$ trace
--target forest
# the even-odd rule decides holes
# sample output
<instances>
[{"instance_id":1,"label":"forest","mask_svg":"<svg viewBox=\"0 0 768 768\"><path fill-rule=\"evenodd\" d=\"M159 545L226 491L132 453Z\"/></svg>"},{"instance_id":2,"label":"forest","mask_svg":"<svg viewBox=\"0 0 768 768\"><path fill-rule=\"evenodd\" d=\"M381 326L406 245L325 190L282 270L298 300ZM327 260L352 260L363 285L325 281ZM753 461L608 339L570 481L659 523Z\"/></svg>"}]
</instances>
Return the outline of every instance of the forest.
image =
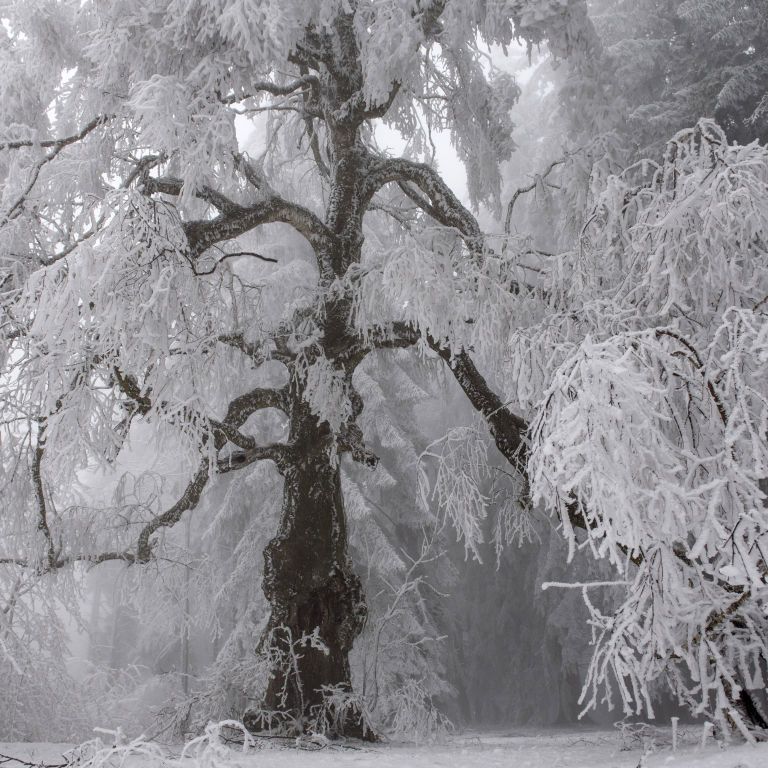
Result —
<instances>
[{"instance_id":1,"label":"forest","mask_svg":"<svg viewBox=\"0 0 768 768\"><path fill-rule=\"evenodd\" d=\"M81 743L105 727L154 761L154 742L208 744L200 768L231 766L218 740L224 731L291 744L439 743L468 729L536 727L658 729L680 722L714 742L757 744L768 733L768 0L1 0L0 19L0 742ZM66 764L108 768L111 756Z\"/></svg>"}]
</instances>

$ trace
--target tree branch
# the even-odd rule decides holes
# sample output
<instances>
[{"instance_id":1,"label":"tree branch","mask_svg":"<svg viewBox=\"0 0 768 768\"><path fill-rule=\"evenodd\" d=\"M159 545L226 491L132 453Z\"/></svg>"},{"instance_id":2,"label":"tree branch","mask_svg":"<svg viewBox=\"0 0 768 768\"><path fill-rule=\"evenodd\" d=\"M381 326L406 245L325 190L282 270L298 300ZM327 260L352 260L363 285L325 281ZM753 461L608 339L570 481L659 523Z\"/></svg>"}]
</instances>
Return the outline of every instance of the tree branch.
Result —
<instances>
[{"instance_id":1,"label":"tree branch","mask_svg":"<svg viewBox=\"0 0 768 768\"><path fill-rule=\"evenodd\" d=\"M565 163L568 159L570 155L566 154L565 156L556 160L552 161L545 171L541 174L537 176L531 184L517 189L512 196L506 210L505 223L505 233L510 236L511 222L513 209L517 199L520 195L528 193L536 188L539 178L543 180L550 174L555 167Z\"/></svg>"},{"instance_id":2,"label":"tree branch","mask_svg":"<svg viewBox=\"0 0 768 768\"><path fill-rule=\"evenodd\" d=\"M371 196L387 183L397 182L408 197L444 226L456 229L461 235L471 252L478 254L483 251L483 239L482 232L473 214L462 204L442 178L432 167L426 164L416 163L403 158L394 158L380 161L374 166L366 181L366 193ZM420 197L407 188L408 183L415 184L428 199L428 204Z\"/></svg>"},{"instance_id":3,"label":"tree branch","mask_svg":"<svg viewBox=\"0 0 768 768\"><path fill-rule=\"evenodd\" d=\"M45 421L41 419L38 423L38 431L35 449L33 454L31 472L38 513L38 530L42 532L46 542L46 571L56 566L57 554L48 520L48 513L42 474L42 461L45 451Z\"/></svg>"},{"instance_id":4,"label":"tree branch","mask_svg":"<svg viewBox=\"0 0 768 768\"><path fill-rule=\"evenodd\" d=\"M285 200L277 194L271 193L261 200L248 207L239 207L208 221L194 221L184 223L183 227L193 254L197 256L216 243L236 238L260 225L272 223L284 223L289 225L306 238L315 251L332 241L332 234L318 217L307 208Z\"/></svg>"},{"instance_id":5,"label":"tree branch","mask_svg":"<svg viewBox=\"0 0 768 768\"><path fill-rule=\"evenodd\" d=\"M246 208L205 184L196 190L195 195L209 204L225 215L234 215L241 214ZM184 181L175 177L154 177L146 176L143 182L144 190L147 194L161 193L177 197L181 192Z\"/></svg>"},{"instance_id":6,"label":"tree branch","mask_svg":"<svg viewBox=\"0 0 768 768\"><path fill-rule=\"evenodd\" d=\"M286 84L279 84L268 81L258 81L252 84L250 88L251 93L239 95L235 94L231 94L225 97L219 96L219 100L224 104L231 105L253 97L253 94L260 92L265 92L275 96L284 96L289 95L307 86L318 85L318 80L316 76L308 74L303 74L302 76Z\"/></svg>"},{"instance_id":7,"label":"tree branch","mask_svg":"<svg viewBox=\"0 0 768 768\"><path fill-rule=\"evenodd\" d=\"M460 386L473 406L485 419L497 447L502 454L527 482L527 470L528 448L527 438L528 424L524 419L508 409L501 399L489 386L466 351L456 353L429 337L426 342L446 363Z\"/></svg>"},{"instance_id":8,"label":"tree branch","mask_svg":"<svg viewBox=\"0 0 768 768\"><path fill-rule=\"evenodd\" d=\"M290 445L283 443L275 443L264 446L256 446L240 451L234 452L218 460L217 465L217 473L222 474L241 469L261 460L273 460L280 471L293 461L293 454Z\"/></svg>"},{"instance_id":9,"label":"tree branch","mask_svg":"<svg viewBox=\"0 0 768 768\"><path fill-rule=\"evenodd\" d=\"M229 259L247 256L253 257L265 262L272 263L279 263L278 259L266 256L255 252L247 251L240 251L232 253L226 253L219 259L218 259L210 269L201 271L193 266L194 274L198 276L205 276L213 274L220 265Z\"/></svg>"},{"instance_id":10,"label":"tree branch","mask_svg":"<svg viewBox=\"0 0 768 768\"><path fill-rule=\"evenodd\" d=\"M102 115L96 117L79 132L70 136L57 139L53 139L40 141L30 140L21 140L11 141L0 144L0 151L32 147L51 148L56 149L57 151L82 139L99 125L106 122L110 119L108 116Z\"/></svg>"},{"instance_id":11,"label":"tree branch","mask_svg":"<svg viewBox=\"0 0 768 768\"><path fill-rule=\"evenodd\" d=\"M199 468L187 486L184 492L177 502L163 513L157 516L144 526L138 537L135 559L136 563L146 563L152 558L152 544L149 538L160 528L172 526L179 521L184 512L196 506L209 479L209 468L208 460L204 457Z\"/></svg>"},{"instance_id":12,"label":"tree branch","mask_svg":"<svg viewBox=\"0 0 768 768\"><path fill-rule=\"evenodd\" d=\"M45 165L50 162L66 147L83 139L99 126L108 121L109 117L101 115L93 119L77 134L61 139L53 141L50 145L53 149L34 165L31 177L22 193L8 209L0 222L0 227L4 226L11 220L17 217L21 211L27 196L31 191L36 183L40 173ZM27 146L33 146L33 142Z\"/></svg>"},{"instance_id":13,"label":"tree branch","mask_svg":"<svg viewBox=\"0 0 768 768\"><path fill-rule=\"evenodd\" d=\"M241 433L239 429L255 411L271 408L279 409L287 413L288 409L287 389L257 388L235 398L229 403L225 417L222 421L211 421L214 431L218 431L230 442L247 451L253 450L258 447L255 438ZM217 444L217 448L222 448L225 442L220 445Z\"/></svg>"}]
</instances>

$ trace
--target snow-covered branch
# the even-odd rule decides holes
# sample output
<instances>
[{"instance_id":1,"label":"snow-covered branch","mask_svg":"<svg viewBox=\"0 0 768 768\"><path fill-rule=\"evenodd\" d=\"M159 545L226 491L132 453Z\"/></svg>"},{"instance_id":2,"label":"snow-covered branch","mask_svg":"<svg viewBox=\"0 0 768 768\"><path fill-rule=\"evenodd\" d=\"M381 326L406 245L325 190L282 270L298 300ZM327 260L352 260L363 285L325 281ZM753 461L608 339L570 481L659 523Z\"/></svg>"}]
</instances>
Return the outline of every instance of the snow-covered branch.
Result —
<instances>
[{"instance_id":1,"label":"snow-covered branch","mask_svg":"<svg viewBox=\"0 0 768 768\"><path fill-rule=\"evenodd\" d=\"M426 212L444 226L452 228L460 233L472 253L476 255L482 252L484 239L482 232L474 216L460 201L438 173L429 165L415 162L402 158L392 158L377 162L366 180L366 190L369 198L386 184L394 182L400 184L414 184L426 197L429 203L424 208ZM421 207L427 202L414 193L408 196Z\"/></svg>"},{"instance_id":2,"label":"snow-covered branch","mask_svg":"<svg viewBox=\"0 0 768 768\"><path fill-rule=\"evenodd\" d=\"M270 189L260 188L260 199L247 207L231 200L221 193L207 186L203 186L194 193L219 210L220 214L213 219L184 222L183 226L193 257L197 257L216 243L234 239L261 225L278 222L288 224L307 239L315 249L328 244L331 234L321 220L308 209L298 204L287 201ZM181 195L184 187L183 180L167 177L149 180L146 185L149 192L159 192L170 195Z\"/></svg>"}]
</instances>

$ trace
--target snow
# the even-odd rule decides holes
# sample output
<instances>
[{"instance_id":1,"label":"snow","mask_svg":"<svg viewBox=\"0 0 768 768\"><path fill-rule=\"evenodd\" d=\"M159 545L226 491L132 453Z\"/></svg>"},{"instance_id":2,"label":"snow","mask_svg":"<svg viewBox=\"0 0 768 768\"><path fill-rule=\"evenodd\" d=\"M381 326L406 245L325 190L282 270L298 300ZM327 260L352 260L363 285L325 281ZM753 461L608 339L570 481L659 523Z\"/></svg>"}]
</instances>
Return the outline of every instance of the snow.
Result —
<instances>
[{"instance_id":1,"label":"snow","mask_svg":"<svg viewBox=\"0 0 768 768\"><path fill-rule=\"evenodd\" d=\"M227 761L215 760L210 763L218 768L230 765L234 768L343 768L514 768L654 768L662 766L677 768L763 768L768 765L768 744L751 745L743 744L721 746L709 738L706 746L701 746L702 726L690 726L680 729L680 748L672 752L670 730L654 730L657 747L644 748L638 739L632 744L616 730L564 729L519 730L504 733L470 732L449 738L445 743L433 745L417 745L397 743L374 745L308 745L301 749L283 747L269 741L263 748L243 754L238 748L232 750ZM0 763L4 763L3 757L10 756L36 763L62 763L62 755L72 745L0 743ZM119 760L112 761L123 768L132 768L131 763L147 765L146 759L138 758L123 763ZM23 768L18 763L7 763L8 768Z\"/></svg>"}]
</instances>

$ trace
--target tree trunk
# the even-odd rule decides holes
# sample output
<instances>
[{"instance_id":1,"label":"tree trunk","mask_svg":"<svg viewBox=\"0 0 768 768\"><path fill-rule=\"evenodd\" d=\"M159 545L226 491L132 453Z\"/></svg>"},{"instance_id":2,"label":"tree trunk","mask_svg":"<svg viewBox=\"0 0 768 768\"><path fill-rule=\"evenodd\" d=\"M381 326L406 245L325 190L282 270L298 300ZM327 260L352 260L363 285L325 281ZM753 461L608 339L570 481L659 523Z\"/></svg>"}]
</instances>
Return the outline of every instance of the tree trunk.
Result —
<instances>
[{"instance_id":1,"label":"tree trunk","mask_svg":"<svg viewBox=\"0 0 768 768\"><path fill-rule=\"evenodd\" d=\"M280 528L265 550L264 591L273 611L258 649L271 663L272 674L260 712L254 711L246 714L245 723L251 730L262 730L267 723L265 713L278 713L281 720L301 731L310 727L324 703L323 686L330 686L352 693L348 655L366 620L367 610L360 580L353 572L347 549L347 535L338 459L331 457L332 439L327 423L319 425L304 402L293 402L291 440L295 448L295 461L286 467ZM363 726L359 710L355 709L330 724L336 734L372 738Z\"/></svg>"}]
</instances>

